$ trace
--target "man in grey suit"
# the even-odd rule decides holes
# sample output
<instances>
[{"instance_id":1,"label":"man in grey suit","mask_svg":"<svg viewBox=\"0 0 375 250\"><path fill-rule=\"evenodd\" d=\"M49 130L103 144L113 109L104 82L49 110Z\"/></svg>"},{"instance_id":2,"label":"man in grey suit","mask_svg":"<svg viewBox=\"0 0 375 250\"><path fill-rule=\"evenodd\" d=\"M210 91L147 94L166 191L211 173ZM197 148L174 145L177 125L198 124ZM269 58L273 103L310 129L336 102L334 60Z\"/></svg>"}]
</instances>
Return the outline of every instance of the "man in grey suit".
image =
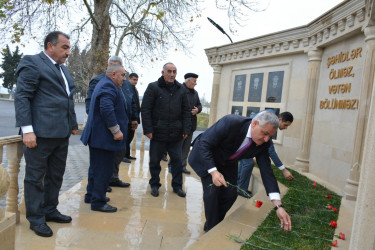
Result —
<instances>
[{"instance_id":1,"label":"man in grey suit","mask_svg":"<svg viewBox=\"0 0 375 250\"><path fill-rule=\"evenodd\" d=\"M15 71L18 77L15 98L16 126L21 127L24 145L24 154L26 165L24 184L24 192L26 208L26 217L30 223L30 229L40 236L50 237L53 233L45 221L51 221L59 223L71 223L72 217L61 214L57 209L59 192L61 187L66 163L70 134L76 135L78 128L74 108L73 95L76 87L66 67L62 65L70 54L70 45L69 36L59 31L54 31L47 35L44 42L44 52L32 56L28 55L23 57Z\"/></svg>"}]
</instances>

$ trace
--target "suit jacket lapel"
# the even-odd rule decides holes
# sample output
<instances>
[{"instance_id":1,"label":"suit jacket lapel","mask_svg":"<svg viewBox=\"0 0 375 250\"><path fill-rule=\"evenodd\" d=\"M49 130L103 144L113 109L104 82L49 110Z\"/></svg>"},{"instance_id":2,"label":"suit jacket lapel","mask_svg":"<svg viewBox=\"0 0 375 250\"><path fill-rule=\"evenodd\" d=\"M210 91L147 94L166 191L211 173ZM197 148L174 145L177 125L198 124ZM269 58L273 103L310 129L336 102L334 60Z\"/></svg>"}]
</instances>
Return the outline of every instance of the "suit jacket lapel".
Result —
<instances>
[{"instance_id":1,"label":"suit jacket lapel","mask_svg":"<svg viewBox=\"0 0 375 250\"><path fill-rule=\"evenodd\" d=\"M245 138L248 131L249 126L251 122L251 121L249 122L247 122L241 127L240 132L238 137L237 135L234 145L234 152L233 154L237 151L243 142ZM246 153L246 150L245 151Z\"/></svg>"},{"instance_id":2,"label":"suit jacket lapel","mask_svg":"<svg viewBox=\"0 0 375 250\"><path fill-rule=\"evenodd\" d=\"M61 73L57 68L51 61L44 53L45 52L41 52L40 55L42 59L55 73L59 80L59 82L61 86L67 95L65 84L63 77ZM65 75L65 72L64 73Z\"/></svg>"}]
</instances>

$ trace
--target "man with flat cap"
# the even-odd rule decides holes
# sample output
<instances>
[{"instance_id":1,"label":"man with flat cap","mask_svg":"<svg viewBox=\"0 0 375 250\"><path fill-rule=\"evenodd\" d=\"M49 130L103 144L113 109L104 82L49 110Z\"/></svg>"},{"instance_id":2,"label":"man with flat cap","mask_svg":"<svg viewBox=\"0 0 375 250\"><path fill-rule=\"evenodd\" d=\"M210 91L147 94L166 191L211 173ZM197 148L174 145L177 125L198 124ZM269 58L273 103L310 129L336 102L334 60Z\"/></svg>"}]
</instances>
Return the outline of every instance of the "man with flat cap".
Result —
<instances>
[{"instance_id":1,"label":"man with flat cap","mask_svg":"<svg viewBox=\"0 0 375 250\"><path fill-rule=\"evenodd\" d=\"M197 114L202 111L202 106L199 97L198 92L194 88L197 84L198 75L194 73L186 73L184 76L185 81L184 81L183 85L185 88L186 95L188 100L189 108L191 115L191 130L188 136L183 140L182 147L182 155L181 160L183 169L183 173L190 174L190 171L186 169L187 163L187 159L190 149L193 133L197 127ZM169 161L168 166L171 172L171 166Z\"/></svg>"}]
</instances>

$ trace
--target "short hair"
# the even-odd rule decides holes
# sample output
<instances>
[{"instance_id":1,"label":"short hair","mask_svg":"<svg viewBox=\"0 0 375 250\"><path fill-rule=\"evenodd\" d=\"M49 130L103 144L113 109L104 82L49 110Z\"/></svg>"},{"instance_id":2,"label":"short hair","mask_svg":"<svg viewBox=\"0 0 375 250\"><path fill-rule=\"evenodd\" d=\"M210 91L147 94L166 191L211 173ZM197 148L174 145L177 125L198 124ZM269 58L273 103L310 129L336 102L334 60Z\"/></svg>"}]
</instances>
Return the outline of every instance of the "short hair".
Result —
<instances>
[{"instance_id":1,"label":"short hair","mask_svg":"<svg viewBox=\"0 0 375 250\"><path fill-rule=\"evenodd\" d=\"M279 120L277 116L272 112L268 111L264 111L259 113L253 118L253 122L254 120L258 121L260 126L262 126L269 123L275 129L279 128Z\"/></svg>"},{"instance_id":2,"label":"short hair","mask_svg":"<svg viewBox=\"0 0 375 250\"><path fill-rule=\"evenodd\" d=\"M108 60L108 64L110 64L110 62L120 62L120 65L122 65L122 59L118 56L111 56Z\"/></svg>"},{"instance_id":3,"label":"short hair","mask_svg":"<svg viewBox=\"0 0 375 250\"><path fill-rule=\"evenodd\" d=\"M289 112L286 112L288 111L282 113L278 116L283 119L281 120L284 122L288 122L288 121L292 123L294 119L293 115Z\"/></svg>"},{"instance_id":4,"label":"short hair","mask_svg":"<svg viewBox=\"0 0 375 250\"><path fill-rule=\"evenodd\" d=\"M136 73L131 73L130 75L129 73L129 78L134 78L132 77L139 78L138 74Z\"/></svg>"},{"instance_id":5,"label":"short hair","mask_svg":"<svg viewBox=\"0 0 375 250\"><path fill-rule=\"evenodd\" d=\"M48 48L48 44L49 42L56 46L59 41L59 35L63 35L65 37L69 40L70 39L69 35L66 34L60 31L52 31L54 32L50 32L45 38L44 43L44 49L47 50Z\"/></svg>"},{"instance_id":6,"label":"short hair","mask_svg":"<svg viewBox=\"0 0 375 250\"><path fill-rule=\"evenodd\" d=\"M121 68L123 68L123 66L118 64L109 64L106 71L106 76L108 76L112 74L112 72L116 72Z\"/></svg>"},{"instance_id":7,"label":"short hair","mask_svg":"<svg viewBox=\"0 0 375 250\"><path fill-rule=\"evenodd\" d=\"M168 62L164 64L163 67L163 71L167 70L166 69L166 66L169 64L171 64L175 66L172 62Z\"/></svg>"}]
</instances>

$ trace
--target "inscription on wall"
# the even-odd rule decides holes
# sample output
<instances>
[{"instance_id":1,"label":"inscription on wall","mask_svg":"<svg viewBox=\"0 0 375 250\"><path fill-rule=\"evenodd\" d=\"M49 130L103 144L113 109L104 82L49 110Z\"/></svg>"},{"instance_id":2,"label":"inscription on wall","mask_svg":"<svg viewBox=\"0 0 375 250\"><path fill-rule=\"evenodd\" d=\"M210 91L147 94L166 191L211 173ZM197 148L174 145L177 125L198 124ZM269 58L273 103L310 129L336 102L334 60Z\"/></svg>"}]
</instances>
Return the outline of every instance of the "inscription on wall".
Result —
<instances>
[{"instance_id":1,"label":"inscription on wall","mask_svg":"<svg viewBox=\"0 0 375 250\"><path fill-rule=\"evenodd\" d=\"M332 109L330 110L344 109L353 110L358 109L359 103L359 99L340 99L339 96L336 98L337 95L350 93L352 83L349 81L354 78L355 74L353 70L353 66L349 66L336 69L332 68L329 73L328 79L331 81L338 79L341 79L345 82L338 84L333 84L328 86L328 92L330 96L332 95L336 96L329 99L320 100L320 109ZM333 65L339 64L357 59L362 56L362 47L360 47L350 51L342 52L336 55L327 58L327 68Z\"/></svg>"}]
</instances>

